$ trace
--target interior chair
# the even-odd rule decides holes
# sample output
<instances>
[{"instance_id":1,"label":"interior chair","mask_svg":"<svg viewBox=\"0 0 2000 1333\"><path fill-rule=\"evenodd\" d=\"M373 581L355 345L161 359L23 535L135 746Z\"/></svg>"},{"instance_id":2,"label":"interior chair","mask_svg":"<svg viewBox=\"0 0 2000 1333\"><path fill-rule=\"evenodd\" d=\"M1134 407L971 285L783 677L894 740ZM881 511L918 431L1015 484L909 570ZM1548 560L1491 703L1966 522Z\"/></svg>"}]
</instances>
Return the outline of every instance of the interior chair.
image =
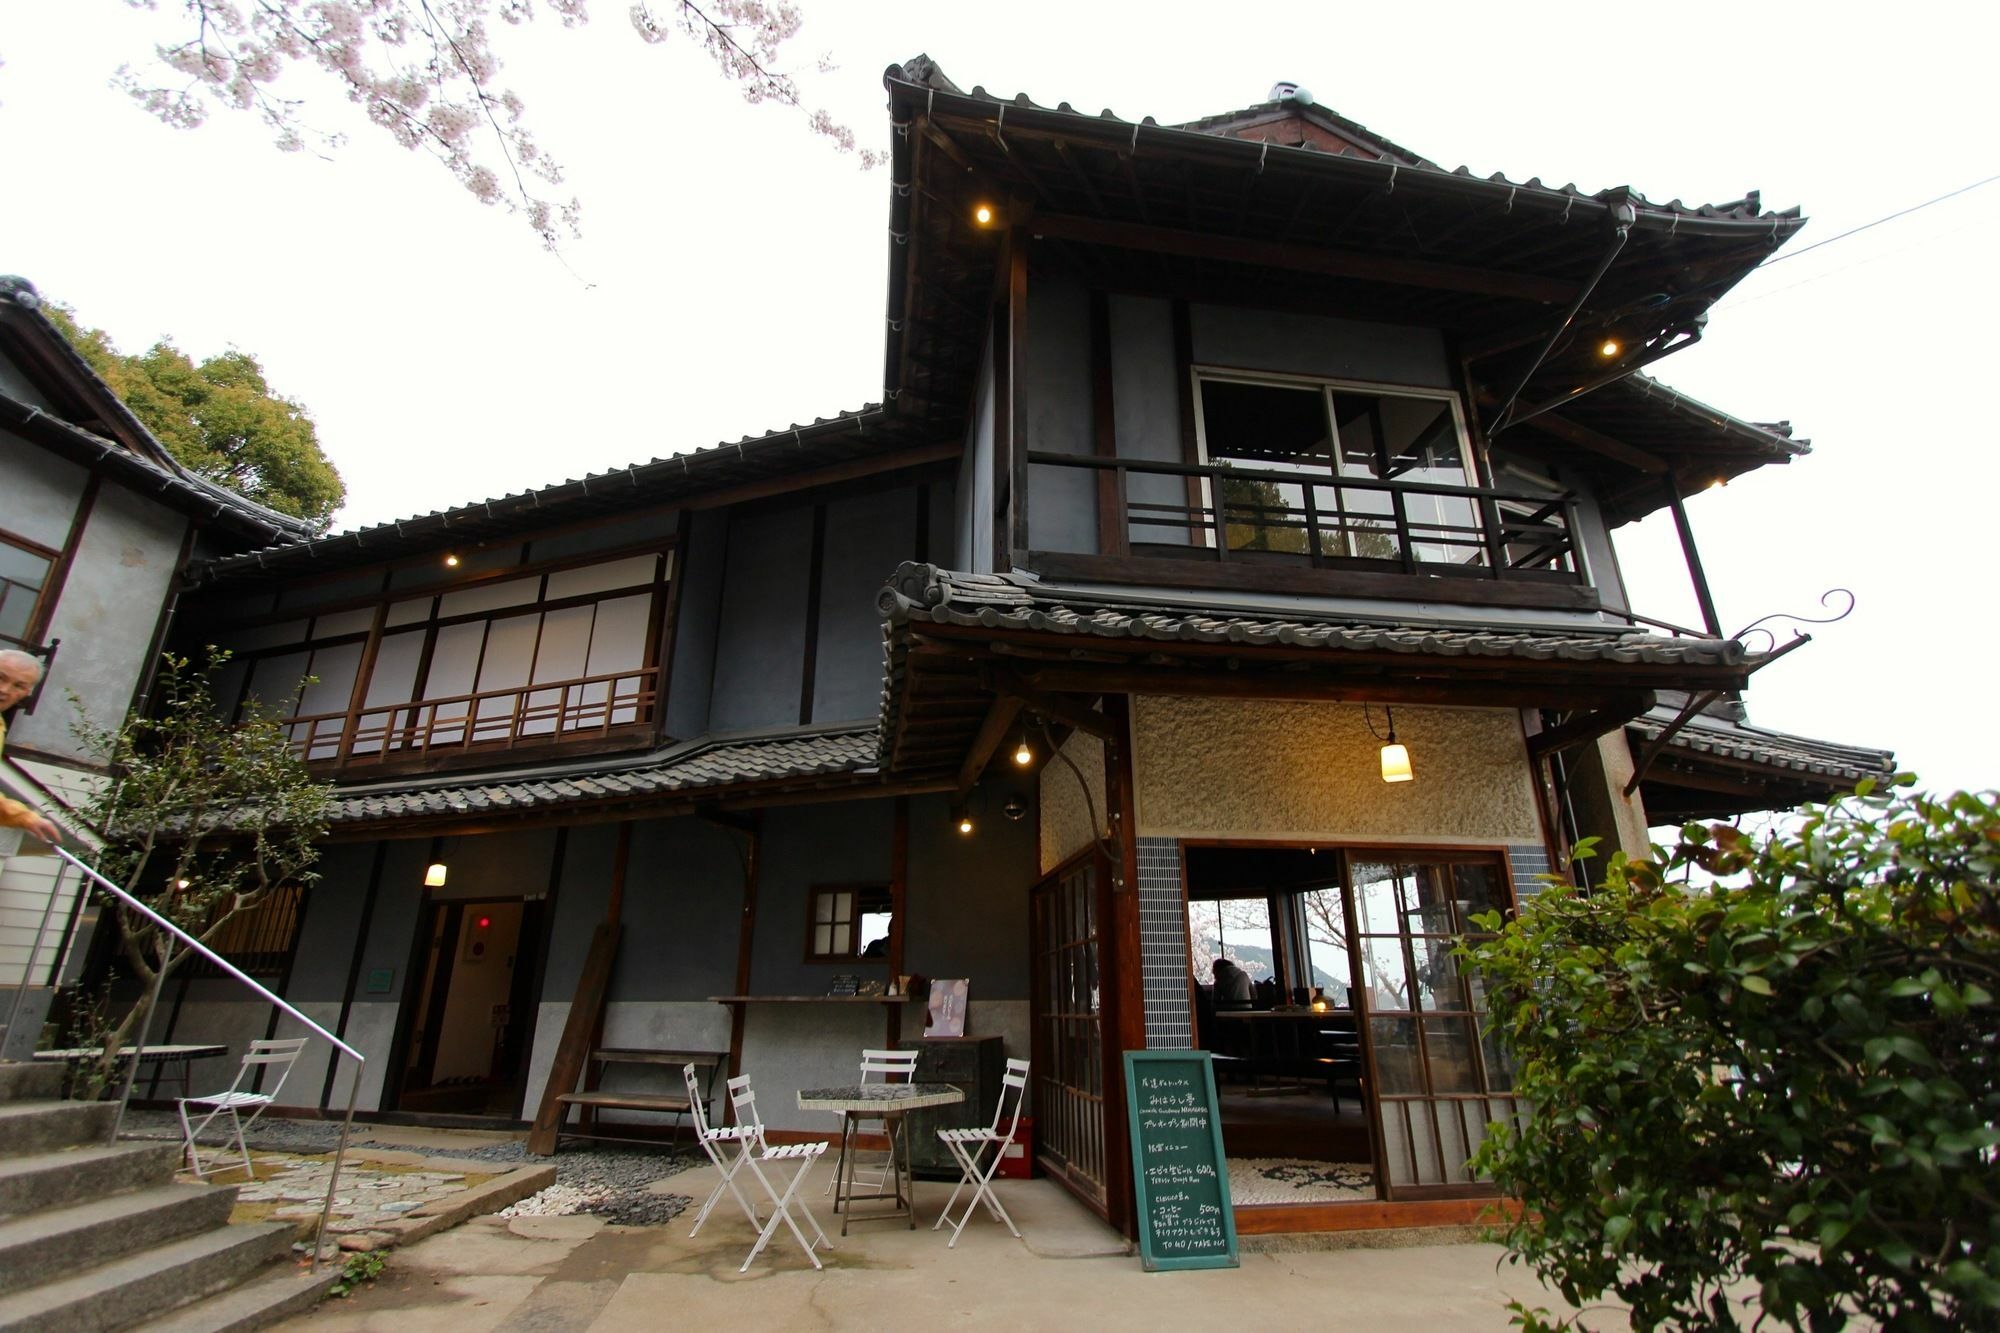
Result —
<instances>
[{"instance_id":1,"label":"interior chair","mask_svg":"<svg viewBox=\"0 0 2000 1333\"><path fill-rule=\"evenodd\" d=\"M684 1077L688 1087L690 1111L697 1139L718 1171L720 1179L696 1215L690 1238L697 1234L725 1190L731 1194L753 1227L761 1227L762 1222L755 1208L738 1187L735 1178L760 1140L761 1126L738 1125L711 1127L708 1122L706 1102L700 1090L696 1065L690 1063L684 1066Z\"/></svg>"},{"instance_id":2,"label":"interior chair","mask_svg":"<svg viewBox=\"0 0 2000 1333\"><path fill-rule=\"evenodd\" d=\"M977 1205L983 1201L996 1219L1004 1223L1017 1240L1021 1234L991 1189L990 1182L1017 1132L1030 1067L1027 1060L1009 1059L991 1127L939 1129L936 1134L960 1166L962 1178L932 1229L936 1230L950 1218L951 1210L966 1184L975 1185L975 1192L955 1224L948 1248L952 1248Z\"/></svg>"},{"instance_id":3,"label":"interior chair","mask_svg":"<svg viewBox=\"0 0 2000 1333\"><path fill-rule=\"evenodd\" d=\"M227 1090L210 1095L177 1099L189 1169L198 1177L205 1177L196 1138L212 1121L225 1114L229 1116L236 1144L243 1161L247 1179L255 1180L254 1168L243 1134L275 1100L308 1039L303 1037L283 1039L254 1039L242 1060L235 1080ZM245 1089L259 1071L277 1076L267 1091L252 1091ZM190 1106L203 1113L197 1122L191 1118ZM246 1121L241 1114L247 1109L250 1113Z\"/></svg>"},{"instance_id":4,"label":"interior chair","mask_svg":"<svg viewBox=\"0 0 2000 1333\"><path fill-rule=\"evenodd\" d=\"M787 1226L817 1270L824 1266L793 1218L791 1209L799 1186L827 1147L824 1140L775 1146L768 1143L748 1075L728 1079L728 1089L738 1129L748 1129L753 1137L744 1138L743 1163L760 1183L774 1210L738 1272L745 1272L771 1238L781 1220ZM832 1245L808 1207L800 1206L819 1243L831 1249ZM784 1177L784 1164L796 1165L789 1178ZM782 1191L771 1183L774 1174L783 1186Z\"/></svg>"},{"instance_id":5,"label":"interior chair","mask_svg":"<svg viewBox=\"0 0 2000 1333\"><path fill-rule=\"evenodd\" d=\"M889 1152L871 1182L878 1195L891 1178L895 1151L895 1135L900 1129L901 1115L865 1116L849 1113L842 1116L841 1148L832 1174L824 1193L832 1193L846 1166L850 1145L862 1129L879 1123L889 1141ZM863 1049L860 1067L860 1082L908 1083L912 1081L920 1052L914 1049L904 1050Z\"/></svg>"}]
</instances>

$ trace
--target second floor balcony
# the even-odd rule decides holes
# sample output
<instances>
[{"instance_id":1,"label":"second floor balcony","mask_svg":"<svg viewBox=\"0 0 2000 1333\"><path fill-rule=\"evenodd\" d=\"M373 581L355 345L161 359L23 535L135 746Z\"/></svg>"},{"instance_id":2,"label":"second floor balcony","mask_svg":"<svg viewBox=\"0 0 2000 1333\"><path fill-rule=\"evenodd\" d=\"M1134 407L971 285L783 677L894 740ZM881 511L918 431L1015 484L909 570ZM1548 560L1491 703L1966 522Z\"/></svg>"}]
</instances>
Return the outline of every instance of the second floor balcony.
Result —
<instances>
[{"instance_id":1,"label":"second floor balcony","mask_svg":"<svg viewBox=\"0 0 2000 1333\"><path fill-rule=\"evenodd\" d=\"M492 762L514 751L533 751L560 744L565 750L614 749L651 740L659 700L658 668L648 668L344 711L296 715L282 720L300 756L312 765L347 771L373 766L401 769L454 766L459 762Z\"/></svg>"},{"instance_id":2,"label":"second floor balcony","mask_svg":"<svg viewBox=\"0 0 2000 1333\"><path fill-rule=\"evenodd\" d=\"M1050 539L1051 523L1031 512L1028 533L1034 569L1051 576L1112 582L1564 607L1595 605L1579 550L1578 496L1570 492L1536 494L1490 487L1350 476L1221 462L1197 465L1039 452L1028 454L1031 494L1045 511L1065 496L1069 508L1094 507L1099 538L1095 552L1074 550Z\"/></svg>"}]
</instances>

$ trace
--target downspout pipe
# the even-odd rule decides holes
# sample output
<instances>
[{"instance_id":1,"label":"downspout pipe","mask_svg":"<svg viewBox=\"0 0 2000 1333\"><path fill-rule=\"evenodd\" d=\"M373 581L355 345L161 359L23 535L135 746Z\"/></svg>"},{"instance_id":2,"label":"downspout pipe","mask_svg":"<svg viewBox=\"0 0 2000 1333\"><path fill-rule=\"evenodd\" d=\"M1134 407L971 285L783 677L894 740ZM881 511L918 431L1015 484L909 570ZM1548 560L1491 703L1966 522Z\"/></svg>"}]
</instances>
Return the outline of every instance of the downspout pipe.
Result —
<instances>
[{"instance_id":1,"label":"downspout pipe","mask_svg":"<svg viewBox=\"0 0 2000 1333\"><path fill-rule=\"evenodd\" d=\"M1606 251L1587 280L1570 303L1557 327L1548 335L1531 363L1506 396L1496 416L1496 423L1487 434L1496 435L1512 424L1510 414L1517 399L1573 323L1581 310L1625 246L1637 217L1637 211L1628 199L1616 205L1613 214L1614 232Z\"/></svg>"}]
</instances>

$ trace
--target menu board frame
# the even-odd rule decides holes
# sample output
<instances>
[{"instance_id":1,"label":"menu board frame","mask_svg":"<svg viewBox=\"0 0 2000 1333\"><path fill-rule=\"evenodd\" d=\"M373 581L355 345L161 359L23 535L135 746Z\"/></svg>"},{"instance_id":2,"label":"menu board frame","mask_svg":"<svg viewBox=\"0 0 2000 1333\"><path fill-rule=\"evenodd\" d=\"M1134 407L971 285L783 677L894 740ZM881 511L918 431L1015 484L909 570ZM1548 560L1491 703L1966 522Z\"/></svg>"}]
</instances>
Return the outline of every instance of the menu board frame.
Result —
<instances>
[{"instance_id":1,"label":"menu board frame","mask_svg":"<svg viewBox=\"0 0 2000 1333\"><path fill-rule=\"evenodd\" d=\"M1124 1051L1124 1071L1140 1254L1145 1271L1240 1266L1239 1252L1211 1057L1207 1051L1194 1050ZM1156 1202L1145 1166L1151 1145L1160 1145L1161 1137L1157 1132L1149 1139L1141 1114L1142 1083L1149 1073L1156 1075L1175 1064L1198 1071L1193 1090L1199 1104L1195 1109L1207 1116L1208 1131L1205 1142L1184 1146L1206 1151L1205 1164L1212 1169L1220 1204L1223 1250L1162 1256L1154 1229Z\"/></svg>"}]
</instances>

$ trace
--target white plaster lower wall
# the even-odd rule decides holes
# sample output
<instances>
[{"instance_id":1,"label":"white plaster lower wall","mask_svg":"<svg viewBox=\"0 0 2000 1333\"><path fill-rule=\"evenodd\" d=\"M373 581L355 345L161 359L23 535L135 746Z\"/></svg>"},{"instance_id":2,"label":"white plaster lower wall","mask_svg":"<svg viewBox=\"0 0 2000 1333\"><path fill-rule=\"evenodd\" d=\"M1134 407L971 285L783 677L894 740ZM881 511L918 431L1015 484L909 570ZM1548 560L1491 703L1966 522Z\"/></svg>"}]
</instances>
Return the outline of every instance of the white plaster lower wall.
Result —
<instances>
[{"instance_id":1,"label":"white plaster lower wall","mask_svg":"<svg viewBox=\"0 0 2000 1333\"><path fill-rule=\"evenodd\" d=\"M182 1005L172 1038L175 1044L221 1043L228 1046L228 1055L195 1063L192 1072L193 1091L197 1094L222 1090L233 1081L250 1040L264 1037L272 1009L258 1000L190 999ZM350 1012L345 1040L365 1056L357 1111L378 1111L399 1007L393 1003L355 1003ZM280 1013L274 1037L308 1036L309 1040L279 1093L278 1105L314 1108L320 1104L331 1047L296 1021ZM329 1001L298 1005L302 1012L329 1031L338 1031L339 1003ZM342 1057L343 1070L337 1075L330 1110L345 1110L353 1062ZM158 1096L179 1096L178 1082L159 1084ZM143 1082L138 1095L147 1095Z\"/></svg>"},{"instance_id":2,"label":"white plaster lower wall","mask_svg":"<svg viewBox=\"0 0 2000 1333\"><path fill-rule=\"evenodd\" d=\"M324 1087L329 1058L338 1053L328 1042L288 1015L281 1015L274 1037L280 1039L306 1037L307 1041L278 1094L276 1105L299 1107L318 1107ZM337 1031L340 1005L338 1001L299 1003L298 1008L311 1020L330 1032ZM354 1068L353 1061L341 1056L345 1069L337 1079L335 1107L344 1111L348 1081Z\"/></svg>"},{"instance_id":3,"label":"white plaster lower wall","mask_svg":"<svg viewBox=\"0 0 2000 1333\"><path fill-rule=\"evenodd\" d=\"M833 1132L838 1126L838 1117L803 1112L797 1108L796 1095L800 1089L857 1082L861 1049L884 1046L886 1017L883 1006L871 1004L772 1003L747 1005L742 1071L751 1077L760 1116L770 1128ZM906 1028L920 1011L913 1004L905 1017Z\"/></svg>"},{"instance_id":4,"label":"white plaster lower wall","mask_svg":"<svg viewBox=\"0 0 2000 1333\"><path fill-rule=\"evenodd\" d=\"M1412 783L1388 784L1380 780L1379 742L1371 735L1359 705L1142 696L1132 701L1138 833L1186 838L1265 837L1338 840L1379 839L1401 843L1540 843L1530 767L1517 713L1512 710L1398 707L1395 716L1397 738L1409 747L1416 776ZM1383 709L1373 708L1375 726L1383 727Z\"/></svg>"}]
</instances>

